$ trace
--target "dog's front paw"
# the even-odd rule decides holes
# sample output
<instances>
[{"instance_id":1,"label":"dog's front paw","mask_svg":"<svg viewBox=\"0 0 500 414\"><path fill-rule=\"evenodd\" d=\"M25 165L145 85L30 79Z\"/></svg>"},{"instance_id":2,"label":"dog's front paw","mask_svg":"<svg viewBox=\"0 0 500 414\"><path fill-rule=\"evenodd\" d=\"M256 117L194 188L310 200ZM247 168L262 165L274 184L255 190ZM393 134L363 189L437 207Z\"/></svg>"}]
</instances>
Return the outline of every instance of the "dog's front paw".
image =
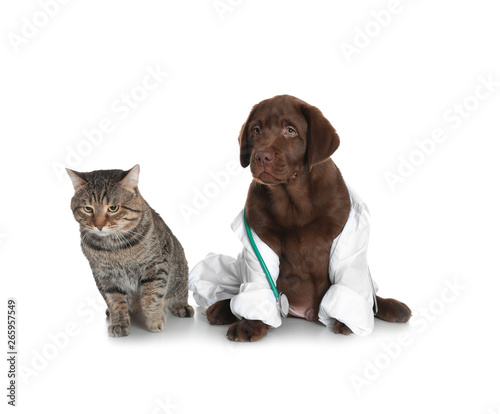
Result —
<instances>
[{"instance_id":1,"label":"dog's front paw","mask_svg":"<svg viewBox=\"0 0 500 414\"><path fill-rule=\"evenodd\" d=\"M262 338L266 335L268 330L269 330L270 326L266 324L261 321L255 320L248 320L244 319L234 323L229 327L227 334L228 339L239 342L254 342Z\"/></svg>"},{"instance_id":2,"label":"dog's front paw","mask_svg":"<svg viewBox=\"0 0 500 414\"><path fill-rule=\"evenodd\" d=\"M208 308L206 312L207 319L211 325L220 325L231 324L239 320L231 311L230 306L230 299L226 299L215 303Z\"/></svg>"},{"instance_id":3,"label":"dog's front paw","mask_svg":"<svg viewBox=\"0 0 500 414\"><path fill-rule=\"evenodd\" d=\"M337 320L336 319L333 328L333 332L337 334L349 335L354 332L348 327L348 326L341 322Z\"/></svg>"},{"instance_id":4,"label":"dog's front paw","mask_svg":"<svg viewBox=\"0 0 500 414\"><path fill-rule=\"evenodd\" d=\"M121 337L129 335L130 331L130 327L128 323L117 323L113 324L108 325L108 335L111 337Z\"/></svg>"}]
</instances>

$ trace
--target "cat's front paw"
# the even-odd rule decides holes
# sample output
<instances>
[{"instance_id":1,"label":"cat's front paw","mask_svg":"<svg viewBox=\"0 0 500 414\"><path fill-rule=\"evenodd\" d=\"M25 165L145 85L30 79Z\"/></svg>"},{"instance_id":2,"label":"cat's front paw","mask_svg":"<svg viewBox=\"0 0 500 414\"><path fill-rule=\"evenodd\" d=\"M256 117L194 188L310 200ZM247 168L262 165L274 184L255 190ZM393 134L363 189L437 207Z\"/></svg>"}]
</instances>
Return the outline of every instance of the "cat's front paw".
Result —
<instances>
[{"instance_id":1,"label":"cat's front paw","mask_svg":"<svg viewBox=\"0 0 500 414\"><path fill-rule=\"evenodd\" d=\"M152 317L146 319L146 324L149 331L155 333L160 332L164 329L166 322L166 316L167 315L163 314L161 316L152 318Z\"/></svg>"},{"instance_id":2,"label":"cat's front paw","mask_svg":"<svg viewBox=\"0 0 500 414\"><path fill-rule=\"evenodd\" d=\"M130 327L129 324L125 323L117 323L115 324L110 324L108 327L108 333L110 337L121 337L129 335L130 331Z\"/></svg>"},{"instance_id":3,"label":"cat's front paw","mask_svg":"<svg viewBox=\"0 0 500 414\"><path fill-rule=\"evenodd\" d=\"M190 317L194 316L195 311L194 310L191 306L185 303L180 303L172 308L172 312L174 316L181 317Z\"/></svg>"}]
</instances>

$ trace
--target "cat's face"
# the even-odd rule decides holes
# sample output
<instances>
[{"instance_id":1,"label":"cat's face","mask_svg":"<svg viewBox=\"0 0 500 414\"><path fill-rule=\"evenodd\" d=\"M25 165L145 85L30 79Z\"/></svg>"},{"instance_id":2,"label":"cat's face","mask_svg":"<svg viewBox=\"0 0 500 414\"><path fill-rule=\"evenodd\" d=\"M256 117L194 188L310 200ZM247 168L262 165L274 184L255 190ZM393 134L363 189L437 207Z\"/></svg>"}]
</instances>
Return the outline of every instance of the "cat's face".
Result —
<instances>
[{"instance_id":1,"label":"cat's face","mask_svg":"<svg viewBox=\"0 0 500 414\"><path fill-rule=\"evenodd\" d=\"M102 170L85 173L77 172L67 169L75 189L75 193L71 201L71 206L75 219L80 225L81 230L102 237L129 231L135 226L142 215L143 202L137 187L138 183L139 166L137 165L128 171L116 170Z\"/></svg>"}]
</instances>

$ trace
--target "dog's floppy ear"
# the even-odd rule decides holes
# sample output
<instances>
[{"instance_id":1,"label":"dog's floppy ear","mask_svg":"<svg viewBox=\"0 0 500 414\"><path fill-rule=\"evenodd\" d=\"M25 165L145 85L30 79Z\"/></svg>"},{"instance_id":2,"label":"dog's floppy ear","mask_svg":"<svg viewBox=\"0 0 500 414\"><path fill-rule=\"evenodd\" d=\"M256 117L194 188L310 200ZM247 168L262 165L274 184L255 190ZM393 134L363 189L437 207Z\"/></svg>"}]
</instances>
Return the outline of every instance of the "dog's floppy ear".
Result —
<instances>
[{"instance_id":1,"label":"dog's floppy ear","mask_svg":"<svg viewBox=\"0 0 500 414\"><path fill-rule=\"evenodd\" d=\"M240 162L242 167L245 168L250 164L250 157L252 150L253 146L253 142L249 139L248 134L248 130L247 126L253 115L255 111L257 104L252 109L250 113L242 127L238 139L240 147Z\"/></svg>"},{"instance_id":2,"label":"dog's floppy ear","mask_svg":"<svg viewBox=\"0 0 500 414\"><path fill-rule=\"evenodd\" d=\"M307 104L303 106L302 110L308 124L307 137L307 146L305 160L311 170L314 165L327 160L336 150L340 143L339 137L332 125L324 116L319 109L313 106Z\"/></svg>"}]
</instances>

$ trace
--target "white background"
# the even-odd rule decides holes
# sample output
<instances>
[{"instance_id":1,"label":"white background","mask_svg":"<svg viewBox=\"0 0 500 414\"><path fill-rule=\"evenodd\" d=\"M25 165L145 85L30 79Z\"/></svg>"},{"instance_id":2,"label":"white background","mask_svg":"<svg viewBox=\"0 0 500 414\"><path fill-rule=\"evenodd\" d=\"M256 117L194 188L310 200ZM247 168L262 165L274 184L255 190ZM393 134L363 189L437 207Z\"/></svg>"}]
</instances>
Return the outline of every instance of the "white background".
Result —
<instances>
[{"instance_id":1,"label":"white background","mask_svg":"<svg viewBox=\"0 0 500 414\"><path fill-rule=\"evenodd\" d=\"M6 322L8 296L18 300L18 412L235 413L275 412L412 413L499 414L499 324L498 215L500 71L498 9L496 1L399 1L307 1L221 0L229 9L217 11L212 0L172 1L70 1L45 13L39 1L2 2L0 6L1 54L0 250L3 318ZM413 324L398 325L377 321L370 337L336 336L320 324L288 319L259 343L235 344L225 338L226 327L211 327L199 311L195 319L183 320L170 316L162 334L149 333L138 319L127 338L108 338L103 308L89 304L100 297L80 247L78 227L69 208L73 189L69 179L60 172L61 165L84 171L141 166L140 189L147 201L159 212L183 244L191 267L211 251L235 255L241 248L228 225L243 206L250 178L249 170L231 169L238 161L237 135L253 104L285 92L319 107L339 132L342 144L333 157L346 180L367 202L373 215L369 262L381 296L395 297L408 303L414 311ZM84 131L96 129L102 121L114 127L100 142L85 143ZM140 89L149 68L169 73L144 95ZM115 111L123 95L133 92L140 101L127 114ZM423 154L416 143L428 140L437 128L445 131L446 137ZM386 178L387 172L398 174L398 167L406 176L392 189ZM4 354L1 374L2 392L6 396L8 366ZM77 149L86 153L70 165L66 157ZM348 44L359 49L349 56L341 50ZM401 170L410 157L418 166ZM197 215L182 214L185 207L196 208ZM489 93L480 80L494 82ZM356 388L355 378L367 381ZM403 345L394 345L403 333ZM8 340L2 333L3 350Z\"/></svg>"}]
</instances>

